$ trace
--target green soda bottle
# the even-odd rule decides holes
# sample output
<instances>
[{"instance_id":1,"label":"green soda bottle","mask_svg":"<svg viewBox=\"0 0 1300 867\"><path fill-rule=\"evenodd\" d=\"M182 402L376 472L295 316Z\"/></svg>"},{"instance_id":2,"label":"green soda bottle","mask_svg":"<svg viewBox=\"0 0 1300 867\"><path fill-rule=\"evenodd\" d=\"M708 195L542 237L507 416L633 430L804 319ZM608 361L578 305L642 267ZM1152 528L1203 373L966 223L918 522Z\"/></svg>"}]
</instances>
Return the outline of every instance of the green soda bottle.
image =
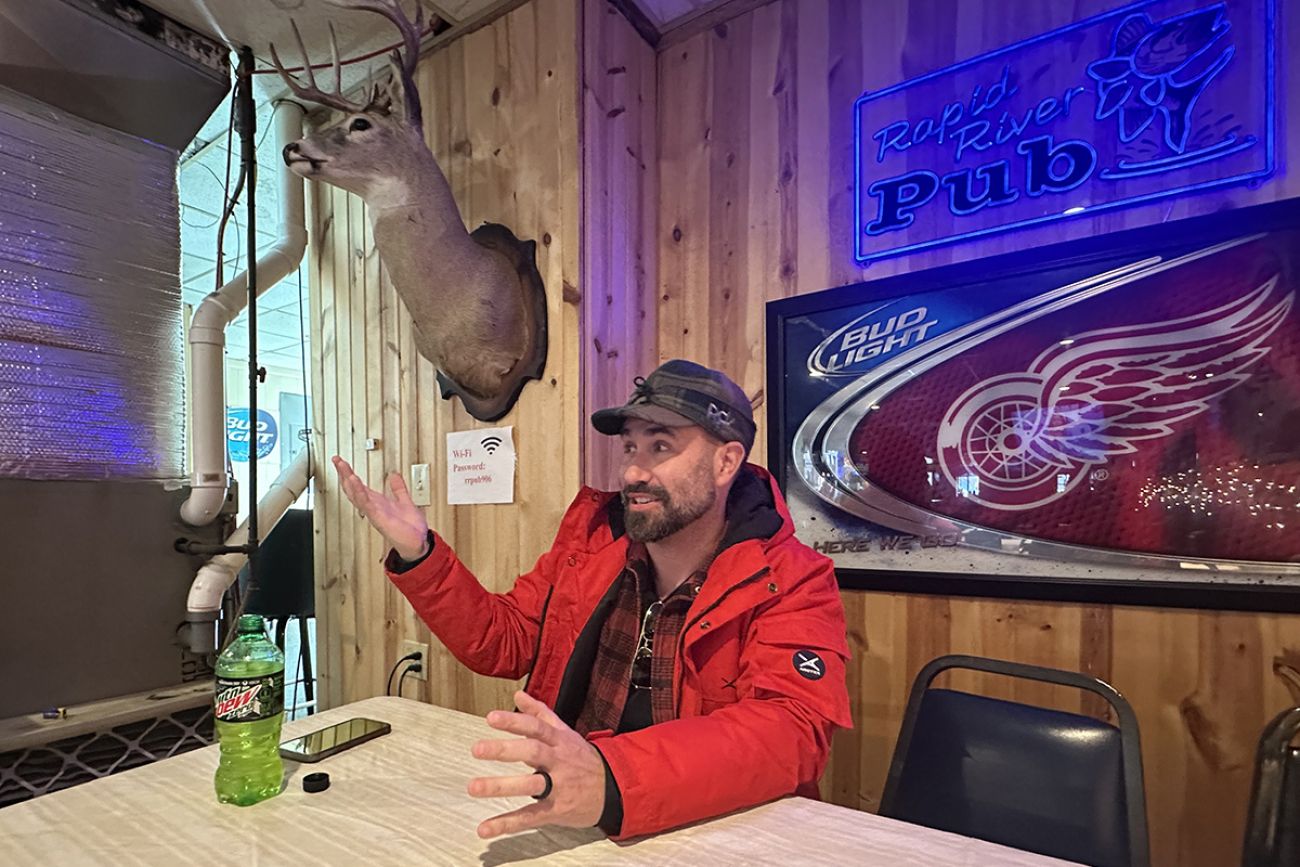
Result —
<instances>
[{"instance_id":1,"label":"green soda bottle","mask_svg":"<svg viewBox=\"0 0 1300 867\"><path fill-rule=\"evenodd\" d=\"M273 797L281 791L283 766L278 750L284 707L284 655L267 636L262 618L256 615L244 615L239 618L236 637L217 659L214 708L215 730L220 746L220 760L215 776L215 789L219 802L246 806Z\"/></svg>"}]
</instances>

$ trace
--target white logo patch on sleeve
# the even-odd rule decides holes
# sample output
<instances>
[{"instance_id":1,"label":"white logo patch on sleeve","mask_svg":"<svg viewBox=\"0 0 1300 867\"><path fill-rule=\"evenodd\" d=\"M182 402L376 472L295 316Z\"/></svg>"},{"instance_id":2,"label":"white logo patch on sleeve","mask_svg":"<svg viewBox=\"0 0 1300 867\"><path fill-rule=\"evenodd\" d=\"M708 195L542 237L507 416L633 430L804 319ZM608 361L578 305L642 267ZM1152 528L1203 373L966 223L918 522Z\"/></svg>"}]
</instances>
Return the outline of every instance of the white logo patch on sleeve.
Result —
<instances>
[{"instance_id":1,"label":"white logo patch on sleeve","mask_svg":"<svg viewBox=\"0 0 1300 867\"><path fill-rule=\"evenodd\" d=\"M825 663L819 655L809 650L799 650L794 653L792 662L797 673L809 680L820 680L825 674Z\"/></svg>"}]
</instances>

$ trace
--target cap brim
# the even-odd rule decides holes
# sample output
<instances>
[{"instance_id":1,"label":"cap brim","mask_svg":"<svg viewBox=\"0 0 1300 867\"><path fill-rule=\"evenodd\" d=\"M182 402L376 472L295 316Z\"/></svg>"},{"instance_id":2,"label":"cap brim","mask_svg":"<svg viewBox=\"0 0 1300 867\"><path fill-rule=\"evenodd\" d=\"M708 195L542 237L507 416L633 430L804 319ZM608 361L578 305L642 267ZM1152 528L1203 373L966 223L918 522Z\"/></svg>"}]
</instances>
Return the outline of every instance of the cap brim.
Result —
<instances>
[{"instance_id":1,"label":"cap brim","mask_svg":"<svg viewBox=\"0 0 1300 867\"><path fill-rule=\"evenodd\" d=\"M632 418L669 427L695 426L695 422L676 412L656 405L646 404L644 405L615 407L596 411L591 417L592 426L600 433L612 436L620 435L627 419Z\"/></svg>"}]
</instances>

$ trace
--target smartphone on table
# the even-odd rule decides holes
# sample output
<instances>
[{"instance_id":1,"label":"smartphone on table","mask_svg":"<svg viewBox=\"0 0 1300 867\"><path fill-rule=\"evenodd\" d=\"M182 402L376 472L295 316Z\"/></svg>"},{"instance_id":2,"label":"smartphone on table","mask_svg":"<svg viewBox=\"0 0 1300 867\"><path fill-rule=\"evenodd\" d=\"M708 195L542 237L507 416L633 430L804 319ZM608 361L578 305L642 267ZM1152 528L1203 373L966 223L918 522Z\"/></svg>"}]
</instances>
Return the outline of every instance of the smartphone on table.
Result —
<instances>
[{"instance_id":1,"label":"smartphone on table","mask_svg":"<svg viewBox=\"0 0 1300 867\"><path fill-rule=\"evenodd\" d=\"M282 758L303 763L313 763L390 732L392 727L386 722L363 718L355 718L282 742L279 751Z\"/></svg>"}]
</instances>

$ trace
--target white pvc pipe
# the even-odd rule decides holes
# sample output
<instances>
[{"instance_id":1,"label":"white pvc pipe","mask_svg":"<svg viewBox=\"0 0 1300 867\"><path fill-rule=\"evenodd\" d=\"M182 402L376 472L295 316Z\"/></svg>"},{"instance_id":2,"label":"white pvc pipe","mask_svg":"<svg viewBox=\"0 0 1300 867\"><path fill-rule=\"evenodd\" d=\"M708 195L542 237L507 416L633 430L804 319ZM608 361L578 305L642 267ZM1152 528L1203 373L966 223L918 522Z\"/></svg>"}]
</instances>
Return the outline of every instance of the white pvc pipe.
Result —
<instances>
[{"instance_id":1,"label":"white pvc pipe","mask_svg":"<svg viewBox=\"0 0 1300 867\"><path fill-rule=\"evenodd\" d=\"M248 558L245 554L222 554L214 557L200 568L191 586L187 601L188 619L193 622L215 620L225 590L233 583ZM310 447L299 452L294 461L280 474L258 506L259 533L269 534L281 518L306 489L312 474ZM233 546L243 545L248 540L248 522L247 517L224 543Z\"/></svg>"},{"instance_id":2,"label":"white pvc pipe","mask_svg":"<svg viewBox=\"0 0 1300 867\"><path fill-rule=\"evenodd\" d=\"M203 526L217 518L227 493L224 369L225 330L247 303L248 275L245 271L205 298L193 316L189 332L191 373L190 395L192 443L191 490L180 511L181 519L193 526ZM277 159L280 208L278 239L272 248L257 259L258 296L297 269L307 246L303 180ZM281 153L285 145L302 137L304 110L299 104L287 101L276 103L273 120L276 154Z\"/></svg>"}]
</instances>

